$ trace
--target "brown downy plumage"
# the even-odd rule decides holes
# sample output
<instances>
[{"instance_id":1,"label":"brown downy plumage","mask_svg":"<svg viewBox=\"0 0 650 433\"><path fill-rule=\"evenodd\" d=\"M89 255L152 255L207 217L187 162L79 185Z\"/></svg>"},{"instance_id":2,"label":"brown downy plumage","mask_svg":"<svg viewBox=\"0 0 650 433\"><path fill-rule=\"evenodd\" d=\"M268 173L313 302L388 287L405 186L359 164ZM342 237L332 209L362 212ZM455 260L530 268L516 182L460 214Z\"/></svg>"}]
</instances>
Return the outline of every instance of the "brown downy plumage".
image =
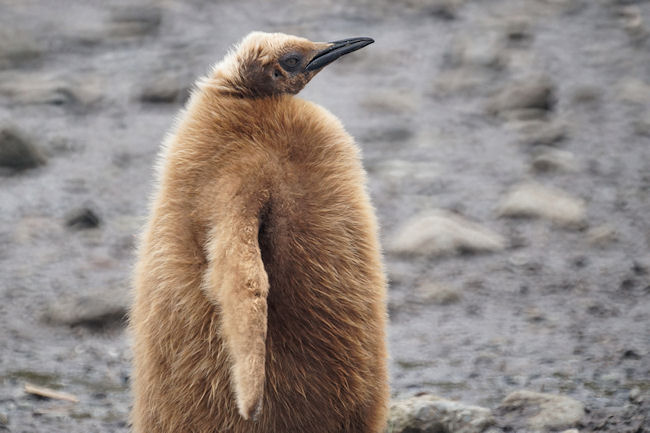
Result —
<instances>
[{"instance_id":1,"label":"brown downy plumage","mask_svg":"<svg viewBox=\"0 0 650 433\"><path fill-rule=\"evenodd\" d=\"M133 425L136 433L299 433L381 432L384 426L388 399L385 336L385 286L375 217L368 197L358 148L337 119L323 108L294 97L321 68L337 58L371 43L372 39L358 38L330 43L315 43L291 35L256 33L249 34L209 75L200 81L171 135L166 140L160 161L157 192L139 249L131 323L135 359Z\"/></svg>"}]
</instances>

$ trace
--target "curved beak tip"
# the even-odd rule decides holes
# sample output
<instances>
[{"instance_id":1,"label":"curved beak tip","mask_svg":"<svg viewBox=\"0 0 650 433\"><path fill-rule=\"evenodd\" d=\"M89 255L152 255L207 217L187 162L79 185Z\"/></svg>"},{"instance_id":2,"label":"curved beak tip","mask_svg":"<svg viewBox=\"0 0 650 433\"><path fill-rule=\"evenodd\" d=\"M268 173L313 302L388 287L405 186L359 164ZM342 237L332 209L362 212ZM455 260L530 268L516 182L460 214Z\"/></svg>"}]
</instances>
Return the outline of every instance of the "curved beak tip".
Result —
<instances>
[{"instance_id":1,"label":"curved beak tip","mask_svg":"<svg viewBox=\"0 0 650 433\"><path fill-rule=\"evenodd\" d=\"M375 42L374 39L367 37L358 37L356 38L352 38L330 42L328 47L316 53L306 67L306 71L311 71L319 69L336 60L342 56L362 48Z\"/></svg>"}]
</instances>

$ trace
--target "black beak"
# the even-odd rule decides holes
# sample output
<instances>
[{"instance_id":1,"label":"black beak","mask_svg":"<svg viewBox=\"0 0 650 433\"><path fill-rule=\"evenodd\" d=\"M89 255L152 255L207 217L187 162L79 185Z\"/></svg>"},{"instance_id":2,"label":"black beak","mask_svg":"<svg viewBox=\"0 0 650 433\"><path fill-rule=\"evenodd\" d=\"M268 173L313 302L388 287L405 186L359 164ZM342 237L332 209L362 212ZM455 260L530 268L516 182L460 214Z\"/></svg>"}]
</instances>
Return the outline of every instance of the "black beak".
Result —
<instances>
[{"instance_id":1,"label":"black beak","mask_svg":"<svg viewBox=\"0 0 650 433\"><path fill-rule=\"evenodd\" d=\"M329 64L344 55L362 48L374 42L373 39L365 37L358 37L331 42L329 47L317 53L306 66L306 71L311 71L319 69Z\"/></svg>"}]
</instances>

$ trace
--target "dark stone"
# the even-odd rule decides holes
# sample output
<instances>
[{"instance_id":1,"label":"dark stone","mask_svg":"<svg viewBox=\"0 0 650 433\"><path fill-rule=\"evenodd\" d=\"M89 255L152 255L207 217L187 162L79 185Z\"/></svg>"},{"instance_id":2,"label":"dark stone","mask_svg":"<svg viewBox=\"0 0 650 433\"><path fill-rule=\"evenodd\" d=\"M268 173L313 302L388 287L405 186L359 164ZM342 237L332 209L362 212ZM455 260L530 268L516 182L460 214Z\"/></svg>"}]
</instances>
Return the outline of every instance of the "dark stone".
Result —
<instances>
[{"instance_id":1,"label":"dark stone","mask_svg":"<svg viewBox=\"0 0 650 433\"><path fill-rule=\"evenodd\" d=\"M573 259L573 263L574 267L579 268L584 268L588 263L588 259L584 256L578 256Z\"/></svg>"},{"instance_id":2,"label":"dark stone","mask_svg":"<svg viewBox=\"0 0 650 433\"><path fill-rule=\"evenodd\" d=\"M517 45L521 45L526 44L533 40L533 36L530 27L530 22L526 20L519 19L515 19L508 23L506 31L506 35L507 41L511 44Z\"/></svg>"},{"instance_id":3,"label":"dark stone","mask_svg":"<svg viewBox=\"0 0 650 433\"><path fill-rule=\"evenodd\" d=\"M627 291L632 290L637 284L637 282L632 278L626 278L621 281L620 288Z\"/></svg>"},{"instance_id":4,"label":"dark stone","mask_svg":"<svg viewBox=\"0 0 650 433\"><path fill-rule=\"evenodd\" d=\"M36 167L45 163L46 159L33 143L26 138L18 131L13 127L7 127L0 130L0 167L7 167L16 170L23 170Z\"/></svg>"},{"instance_id":5,"label":"dark stone","mask_svg":"<svg viewBox=\"0 0 650 433\"><path fill-rule=\"evenodd\" d=\"M587 307L586 312L591 315L600 318L618 317L620 314L617 308L613 306L607 305L601 302L595 302Z\"/></svg>"},{"instance_id":6,"label":"dark stone","mask_svg":"<svg viewBox=\"0 0 650 433\"><path fill-rule=\"evenodd\" d=\"M626 349L622 355L622 359L627 360L640 360L642 357L635 350L631 349Z\"/></svg>"},{"instance_id":7,"label":"dark stone","mask_svg":"<svg viewBox=\"0 0 650 433\"><path fill-rule=\"evenodd\" d=\"M100 219L91 209L87 208L83 208L70 212L66 218L66 226L78 230L96 228L100 225Z\"/></svg>"},{"instance_id":8,"label":"dark stone","mask_svg":"<svg viewBox=\"0 0 650 433\"><path fill-rule=\"evenodd\" d=\"M632 269L635 274L636 275L640 276L642 275L646 275L648 272L648 268L645 264L638 261L634 261Z\"/></svg>"},{"instance_id":9,"label":"dark stone","mask_svg":"<svg viewBox=\"0 0 650 433\"><path fill-rule=\"evenodd\" d=\"M144 89L140 99L142 102L151 103L171 103L176 102L180 94L179 89L173 88L150 87Z\"/></svg>"}]
</instances>

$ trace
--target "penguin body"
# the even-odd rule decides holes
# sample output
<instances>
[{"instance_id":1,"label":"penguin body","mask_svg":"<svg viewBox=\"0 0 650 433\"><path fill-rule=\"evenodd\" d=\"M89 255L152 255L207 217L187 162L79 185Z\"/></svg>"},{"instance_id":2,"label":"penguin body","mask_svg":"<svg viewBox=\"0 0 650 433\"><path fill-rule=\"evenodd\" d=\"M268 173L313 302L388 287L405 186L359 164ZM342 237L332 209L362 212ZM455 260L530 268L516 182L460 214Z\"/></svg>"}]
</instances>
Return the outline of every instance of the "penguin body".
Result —
<instances>
[{"instance_id":1,"label":"penguin body","mask_svg":"<svg viewBox=\"0 0 650 433\"><path fill-rule=\"evenodd\" d=\"M139 248L135 277L135 299L131 314L134 357L134 406L131 419L136 433L188 432L199 433L330 433L383 431L388 399L385 335L385 283L375 217L365 187L366 181L358 148L337 119L326 110L293 96L319 69L306 70L309 65L332 52L331 46L285 35L253 33L199 85L161 152L157 192ZM271 86L264 81L277 73L272 62L300 49L306 54L298 61L309 74Z\"/></svg>"}]
</instances>

